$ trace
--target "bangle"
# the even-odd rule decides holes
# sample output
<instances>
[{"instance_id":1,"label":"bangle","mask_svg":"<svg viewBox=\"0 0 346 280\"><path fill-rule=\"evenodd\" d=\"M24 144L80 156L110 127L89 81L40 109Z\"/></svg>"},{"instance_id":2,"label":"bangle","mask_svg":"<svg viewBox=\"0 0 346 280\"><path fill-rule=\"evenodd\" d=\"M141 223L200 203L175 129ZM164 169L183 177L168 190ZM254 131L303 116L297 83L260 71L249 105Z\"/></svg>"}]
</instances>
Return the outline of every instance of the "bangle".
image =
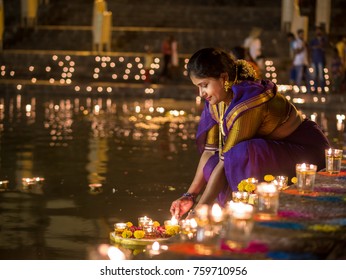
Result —
<instances>
[{"instance_id":1,"label":"bangle","mask_svg":"<svg viewBox=\"0 0 346 280\"><path fill-rule=\"evenodd\" d=\"M184 197L191 199L194 203L195 201L196 195L191 193L187 193L189 192L185 193L181 196Z\"/></svg>"}]
</instances>

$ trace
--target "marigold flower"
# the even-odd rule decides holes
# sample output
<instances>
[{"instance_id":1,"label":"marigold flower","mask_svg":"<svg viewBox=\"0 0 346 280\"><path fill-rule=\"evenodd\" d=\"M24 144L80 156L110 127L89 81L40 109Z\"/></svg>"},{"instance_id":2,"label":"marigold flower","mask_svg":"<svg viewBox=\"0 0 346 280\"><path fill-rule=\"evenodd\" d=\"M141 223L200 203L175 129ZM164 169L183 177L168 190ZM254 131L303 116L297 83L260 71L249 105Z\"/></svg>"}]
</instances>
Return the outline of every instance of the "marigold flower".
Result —
<instances>
[{"instance_id":1,"label":"marigold flower","mask_svg":"<svg viewBox=\"0 0 346 280\"><path fill-rule=\"evenodd\" d=\"M122 233L122 237L125 238L131 238L132 236L132 232L129 230L125 229Z\"/></svg>"},{"instance_id":2,"label":"marigold flower","mask_svg":"<svg viewBox=\"0 0 346 280\"><path fill-rule=\"evenodd\" d=\"M269 182L271 182L275 179L273 175L269 174L268 174L264 176L264 181Z\"/></svg>"},{"instance_id":3,"label":"marigold flower","mask_svg":"<svg viewBox=\"0 0 346 280\"><path fill-rule=\"evenodd\" d=\"M128 228L129 228L133 226L133 223L131 222L127 222L126 225Z\"/></svg>"},{"instance_id":4,"label":"marigold flower","mask_svg":"<svg viewBox=\"0 0 346 280\"><path fill-rule=\"evenodd\" d=\"M154 221L153 223L153 227L157 228L158 226L159 228L160 224L158 221Z\"/></svg>"},{"instance_id":5,"label":"marigold flower","mask_svg":"<svg viewBox=\"0 0 346 280\"><path fill-rule=\"evenodd\" d=\"M166 226L166 234L172 236L178 234L180 230L180 226L178 225L169 225L171 226Z\"/></svg>"},{"instance_id":6,"label":"marigold flower","mask_svg":"<svg viewBox=\"0 0 346 280\"><path fill-rule=\"evenodd\" d=\"M297 181L297 177L292 177L291 182L294 184L296 184L298 180Z\"/></svg>"},{"instance_id":7,"label":"marigold flower","mask_svg":"<svg viewBox=\"0 0 346 280\"><path fill-rule=\"evenodd\" d=\"M253 180L253 178L247 178L249 179L245 179L240 182L237 187L239 188L237 189L241 192L245 191L250 193L254 191L255 191L256 187L254 183L252 182Z\"/></svg>"},{"instance_id":8,"label":"marigold flower","mask_svg":"<svg viewBox=\"0 0 346 280\"><path fill-rule=\"evenodd\" d=\"M247 182L244 180L242 180L238 185L238 189L240 192L245 191L245 186L246 188Z\"/></svg>"},{"instance_id":9,"label":"marigold flower","mask_svg":"<svg viewBox=\"0 0 346 280\"><path fill-rule=\"evenodd\" d=\"M142 230L137 230L134 232L134 236L136 239L140 239L144 238L145 234L146 233Z\"/></svg>"}]
</instances>

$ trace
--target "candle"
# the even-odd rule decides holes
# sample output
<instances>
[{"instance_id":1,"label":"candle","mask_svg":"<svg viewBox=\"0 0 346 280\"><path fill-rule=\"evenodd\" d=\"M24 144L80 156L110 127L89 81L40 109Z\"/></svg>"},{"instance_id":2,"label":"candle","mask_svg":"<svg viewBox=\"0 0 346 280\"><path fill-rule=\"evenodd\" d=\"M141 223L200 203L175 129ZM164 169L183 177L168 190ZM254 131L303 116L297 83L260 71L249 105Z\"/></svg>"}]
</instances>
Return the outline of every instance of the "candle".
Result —
<instances>
[{"instance_id":1,"label":"candle","mask_svg":"<svg viewBox=\"0 0 346 280\"><path fill-rule=\"evenodd\" d=\"M296 164L296 168L297 186L299 192L302 193L309 193L313 191L316 173L317 169L317 165L312 164L300 163Z\"/></svg>"},{"instance_id":2,"label":"candle","mask_svg":"<svg viewBox=\"0 0 346 280\"><path fill-rule=\"evenodd\" d=\"M34 184L35 183L33 179L31 178L22 178L23 189L27 189L31 188Z\"/></svg>"},{"instance_id":3,"label":"candle","mask_svg":"<svg viewBox=\"0 0 346 280\"><path fill-rule=\"evenodd\" d=\"M147 226L150 223L148 222L152 222L152 219L146 216L142 216L144 217L139 217L138 220L138 226L141 227Z\"/></svg>"},{"instance_id":4,"label":"candle","mask_svg":"<svg viewBox=\"0 0 346 280\"><path fill-rule=\"evenodd\" d=\"M330 148L325 150L325 156L326 168L326 172L330 173L331 174L336 174L340 173L341 169L341 164L343 152L343 150L339 149L334 149Z\"/></svg>"},{"instance_id":5,"label":"candle","mask_svg":"<svg viewBox=\"0 0 346 280\"><path fill-rule=\"evenodd\" d=\"M252 218L253 212L253 206L251 205L240 202L235 202L231 201L229 204L229 211L230 215L232 218L241 219L248 219Z\"/></svg>"},{"instance_id":6,"label":"candle","mask_svg":"<svg viewBox=\"0 0 346 280\"><path fill-rule=\"evenodd\" d=\"M253 226L253 205L247 204L240 202L235 202L231 201L228 205L228 209L230 217L227 222L224 226L224 242L229 248L236 249L245 248L249 242Z\"/></svg>"},{"instance_id":7,"label":"candle","mask_svg":"<svg viewBox=\"0 0 346 280\"><path fill-rule=\"evenodd\" d=\"M8 188L7 187L9 182L8 180L4 180L0 181L0 190L4 190Z\"/></svg>"},{"instance_id":8,"label":"candle","mask_svg":"<svg viewBox=\"0 0 346 280\"><path fill-rule=\"evenodd\" d=\"M150 222L144 224L143 226L143 230L144 230L146 236L150 236L155 234L153 224L154 224L152 220L148 221Z\"/></svg>"},{"instance_id":9,"label":"candle","mask_svg":"<svg viewBox=\"0 0 346 280\"><path fill-rule=\"evenodd\" d=\"M186 219L181 221L182 234L188 237L188 239L189 239L193 238L197 230L197 226L198 226L196 221L193 217L192 219Z\"/></svg>"},{"instance_id":10,"label":"candle","mask_svg":"<svg viewBox=\"0 0 346 280\"><path fill-rule=\"evenodd\" d=\"M279 175L281 176L276 176L273 182L276 187L277 185L278 190L282 190L286 188L287 186L288 181L288 177L283 175Z\"/></svg>"},{"instance_id":11,"label":"candle","mask_svg":"<svg viewBox=\"0 0 346 280\"><path fill-rule=\"evenodd\" d=\"M171 220L165 220L164 223L165 226L171 226L178 225L178 220L173 216L172 216Z\"/></svg>"},{"instance_id":12,"label":"candle","mask_svg":"<svg viewBox=\"0 0 346 280\"><path fill-rule=\"evenodd\" d=\"M212 207L211 212L212 220L217 223L221 222L223 217L223 215L222 208L218 205L220 204L214 203Z\"/></svg>"},{"instance_id":13,"label":"candle","mask_svg":"<svg viewBox=\"0 0 346 280\"><path fill-rule=\"evenodd\" d=\"M102 184L98 183L91 183L90 185L89 183L90 192L94 193L98 193L102 192Z\"/></svg>"},{"instance_id":14,"label":"candle","mask_svg":"<svg viewBox=\"0 0 346 280\"><path fill-rule=\"evenodd\" d=\"M114 227L116 233L121 233L125 230L127 226L126 223L116 223L115 222Z\"/></svg>"},{"instance_id":15,"label":"candle","mask_svg":"<svg viewBox=\"0 0 346 280\"><path fill-rule=\"evenodd\" d=\"M33 180L34 181L37 183L42 183L45 179L42 177L36 177L32 178Z\"/></svg>"},{"instance_id":16,"label":"candle","mask_svg":"<svg viewBox=\"0 0 346 280\"><path fill-rule=\"evenodd\" d=\"M279 205L279 196L277 186L276 186L272 183L262 183L257 186L258 202L257 207L258 205L258 212L260 217L265 218L269 218L277 215L277 213Z\"/></svg>"},{"instance_id":17,"label":"candle","mask_svg":"<svg viewBox=\"0 0 346 280\"><path fill-rule=\"evenodd\" d=\"M238 191L236 192L232 192L232 200L235 202L242 202L247 203L249 199L249 193L245 191Z\"/></svg>"}]
</instances>

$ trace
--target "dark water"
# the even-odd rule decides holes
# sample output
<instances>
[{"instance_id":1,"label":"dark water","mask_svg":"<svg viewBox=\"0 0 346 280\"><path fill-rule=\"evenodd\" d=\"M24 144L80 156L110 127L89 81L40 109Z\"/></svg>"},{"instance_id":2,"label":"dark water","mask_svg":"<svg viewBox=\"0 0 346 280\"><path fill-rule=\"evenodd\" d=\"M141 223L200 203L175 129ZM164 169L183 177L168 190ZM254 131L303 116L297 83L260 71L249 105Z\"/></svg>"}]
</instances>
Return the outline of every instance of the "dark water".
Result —
<instances>
[{"instance_id":1,"label":"dark water","mask_svg":"<svg viewBox=\"0 0 346 280\"><path fill-rule=\"evenodd\" d=\"M91 97L41 94L36 96L19 94L0 95L0 180L9 182L6 190L0 191L0 259L88 259L88 251L98 244L109 242L109 234L115 222L135 222L139 216L145 215L162 222L171 217L168 210L171 201L181 195L188 187L193 177L198 159L198 155L194 141L201 105L192 100L178 101L171 99L149 99L127 100L114 97ZM338 146L342 146L344 138L343 131L338 131L335 115L343 112L310 109L303 112L309 116L316 114L316 120L325 130L332 142ZM21 178L44 177L42 186L25 187ZM89 184L101 184L100 192L92 192Z\"/></svg>"}]
</instances>

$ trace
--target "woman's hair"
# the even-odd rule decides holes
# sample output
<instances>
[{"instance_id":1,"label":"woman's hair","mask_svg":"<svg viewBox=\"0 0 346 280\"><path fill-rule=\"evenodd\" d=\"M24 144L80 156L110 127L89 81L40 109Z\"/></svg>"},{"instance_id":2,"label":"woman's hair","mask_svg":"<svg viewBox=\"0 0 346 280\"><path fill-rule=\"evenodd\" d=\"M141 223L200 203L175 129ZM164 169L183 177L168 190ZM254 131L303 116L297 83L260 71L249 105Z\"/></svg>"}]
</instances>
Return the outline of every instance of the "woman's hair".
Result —
<instances>
[{"instance_id":1,"label":"woman's hair","mask_svg":"<svg viewBox=\"0 0 346 280\"><path fill-rule=\"evenodd\" d=\"M199 78L204 78L208 77L213 78L219 78L222 73L228 73L230 81L237 80L255 80L257 75L255 71L251 65L244 60L237 60L227 52L221 49L215 48L205 48L200 50L193 54L189 61L187 65L187 70L189 76L193 75Z\"/></svg>"}]
</instances>

